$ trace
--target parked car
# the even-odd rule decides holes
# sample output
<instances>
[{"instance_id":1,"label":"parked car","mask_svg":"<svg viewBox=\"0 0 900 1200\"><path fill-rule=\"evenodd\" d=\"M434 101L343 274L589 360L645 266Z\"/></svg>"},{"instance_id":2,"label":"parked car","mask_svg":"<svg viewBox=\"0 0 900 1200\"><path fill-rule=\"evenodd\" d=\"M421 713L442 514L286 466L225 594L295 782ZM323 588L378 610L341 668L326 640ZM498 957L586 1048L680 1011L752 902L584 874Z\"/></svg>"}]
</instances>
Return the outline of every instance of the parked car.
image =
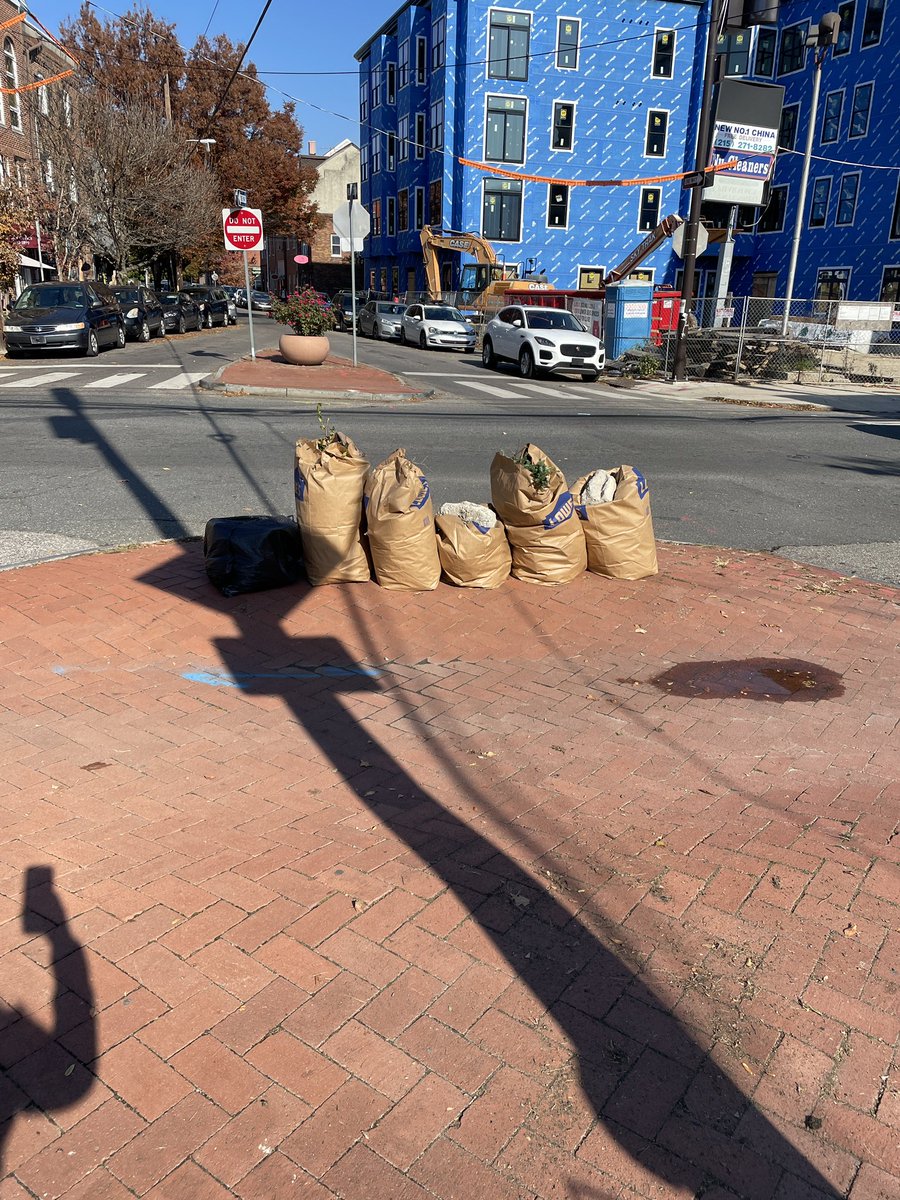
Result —
<instances>
[{"instance_id":1,"label":"parked car","mask_svg":"<svg viewBox=\"0 0 900 1200\"><path fill-rule=\"evenodd\" d=\"M456 308L448 305L417 304L407 307L401 319L400 340L406 344L417 344L421 349L438 348L462 349L473 353L475 346L475 329Z\"/></svg>"},{"instance_id":2,"label":"parked car","mask_svg":"<svg viewBox=\"0 0 900 1200\"><path fill-rule=\"evenodd\" d=\"M258 311L268 313L272 313L273 303L272 297L269 293L259 290L251 289L250 298L251 296L252 311ZM236 298L237 307L244 310L248 309L247 297L245 289L241 289Z\"/></svg>"},{"instance_id":3,"label":"parked car","mask_svg":"<svg viewBox=\"0 0 900 1200\"><path fill-rule=\"evenodd\" d=\"M340 331L352 331L353 320L352 313L352 293L348 291L339 291L333 298L331 302L334 309L337 324L336 328ZM357 292L356 297L357 321L357 329L359 325L359 318L361 310L366 302L365 293Z\"/></svg>"},{"instance_id":4,"label":"parked car","mask_svg":"<svg viewBox=\"0 0 900 1200\"><path fill-rule=\"evenodd\" d=\"M122 310L127 336L142 342L147 342L154 336L163 335L163 311L159 296L151 288L135 285L115 286L111 290Z\"/></svg>"},{"instance_id":5,"label":"parked car","mask_svg":"<svg viewBox=\"0 0 900 1200\"><path fill-rule=\"evenodd\" d=\"M76 348L91 357L98 355L101 345L124 347L126 338L124 319L118 302L108 287L98 282L50 282L34 284L25 288L7 314L5 325L7 356L12 357L25 350Z\"/></svg>"},{"instance_id":6,"label":"parked car","mask_svg":"<svg viewBox=\"0 0 900 1200\"><path fill-rule=\"evenodd\" d=\"M228 301L228 308L229 322L233 325L237 325L237 294L239 290L236 286L219 284L220 290L224 292Z\"/></svg>"},{"instance_id":7,"label":"parked car","mask_svg":"<svg viewBox=\"0 0 900 1200\"><path fill-rule=\"evenodd\" d=\"M406 305L384 301L368 301L358 313L358 329L361 334L375 338L400 337L401 321Z\"/></svg>"},{"instance_id":8,"label":"parked car","mask_svg":"<svg viewBox=\"0 0 900 1200\"><path fill-rule=\"evenodd\" d=\"M193 297L185 292L171 292L163 295L161 299L165 333L173 332L183 334L189 329L199 330L202 326L202 315L200 307Z\"/></svg>"},{"instance_id":9,"label":"parked car","mask_svg":"<svg viewBox=\"0 0 900 1200\"><path fill-rule=\"evenodd\" d=\"M226 326L229 322L228 299L224 291L220 288L201 285L187 285L182 290L186 293L200 306L203 326L210 329L215 325Z\"/></svg>"},{"instance_id":10,"label":"parked car","mask_svg":"<svg viewBox=\"0 0 900 1200\"><path fill-rule=\"evenodd\" d=\"M586 332L578 320L567 310L546 307L517 305L502 309L486 326L483 339L482 358L485 367L492 368L500 359L516 363L523 379L544 373L577 372L585 382L595 381L605 364L605 352L602 342L592 334Z\"/></svg>"}]
</instances>

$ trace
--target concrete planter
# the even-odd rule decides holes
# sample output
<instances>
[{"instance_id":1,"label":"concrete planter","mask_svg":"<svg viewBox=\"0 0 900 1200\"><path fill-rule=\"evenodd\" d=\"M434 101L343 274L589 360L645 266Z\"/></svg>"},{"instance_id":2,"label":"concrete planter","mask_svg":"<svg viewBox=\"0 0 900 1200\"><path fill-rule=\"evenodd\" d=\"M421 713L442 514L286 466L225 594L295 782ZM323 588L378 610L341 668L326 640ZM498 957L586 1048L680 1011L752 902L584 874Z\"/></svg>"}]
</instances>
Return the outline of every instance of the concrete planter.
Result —
<instances>
[{"instance_id":1,"label":"concrete planter","mask_svg":"<svg viewBox=\"0 0 900 1200\"><path fill-rule=\"evenodd\" d=\"M279 349L282 356L287 362L296 365L307 366L320 365L325 361L330 349L330 344L327 336L308 336L292 334L284 334L279 337Z\"/></svg>"}]
</instances>

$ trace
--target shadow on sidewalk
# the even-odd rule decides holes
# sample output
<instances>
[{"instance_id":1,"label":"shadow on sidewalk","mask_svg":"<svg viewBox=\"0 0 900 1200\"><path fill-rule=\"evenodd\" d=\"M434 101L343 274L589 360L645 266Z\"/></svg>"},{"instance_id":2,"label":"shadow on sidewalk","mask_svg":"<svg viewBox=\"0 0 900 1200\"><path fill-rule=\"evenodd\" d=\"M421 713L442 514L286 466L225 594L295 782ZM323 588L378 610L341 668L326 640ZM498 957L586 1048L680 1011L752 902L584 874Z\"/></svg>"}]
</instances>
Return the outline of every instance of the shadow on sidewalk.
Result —
<instances>
[{"instance_id":1,"label":"shadow on sidewalk","mask_svg":"<svg viewBox=\"0 0 900 1200\"><path fill-rule=\"evenodd\" d=\"M778 1129L708 1056L709 1038L684 1026L650 988L543 884L488 838L437 801L375 740L374 727L361 724L342 701L342 695L381 691L378 680L363 673L338 640L328 637L293 637L281 624L302 602L308 590L293 588L224 600L203 580L202 552L186 546L179 557L142 577L140 581L232 616L239 635L213 642L229 675L244 695L278 696L366 807L437 876L472 916L484 940L482 957L500 956L569 1039L580 1084L599 1123L591 1134L591 1154L584 1161L614 1172L619 1147L639 1163L651 1188L657 1180L698 1197L712 1192L761 1200L838 1200L838 1192L790 1138L815 1154L813 1136L798 1129ZM480 812L490 803L471 789L465 799ZM322 668L345 668L346 674L313 674ZM383 782L373 786L369 765ZM583 1185L572 1179L567 1196Z\"/></svg>"},{"instance_id":2,"label":"shadow on sidewalk","mask_svg":"<svg viewBox=\"0 0 900 1200\"><path fill-rule=\"evenodd\" d=\"M31 866L25 876L21 921L24 932L44 936L49 948L50 967L55 983L51 1021L47 1026L16 1010L16 997L4 996L0 1016L0 1065L4 1069L0 1088L0 1173L6 1169L5 1150L18 1114L36 1110L49 1114L68 1109L84 1098L96 1083L96 1078L83 1064L92 1062L97 1054L96 1021L93 1014L94 996L83 948L69 933L66 916L56 894L51 867ZM65 1049L59 1042L65 1037Z\"/></svg>"}]
</instances>

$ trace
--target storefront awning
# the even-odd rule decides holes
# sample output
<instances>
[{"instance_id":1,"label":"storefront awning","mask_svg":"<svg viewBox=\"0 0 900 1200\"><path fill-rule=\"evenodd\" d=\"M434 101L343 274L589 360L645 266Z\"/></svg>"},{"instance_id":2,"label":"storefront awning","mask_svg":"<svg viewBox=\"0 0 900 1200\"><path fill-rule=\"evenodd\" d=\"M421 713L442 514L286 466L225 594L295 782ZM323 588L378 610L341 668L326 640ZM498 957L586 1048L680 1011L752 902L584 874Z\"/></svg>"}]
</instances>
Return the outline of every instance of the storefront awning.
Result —
<instances>
[{"instance_id":1,"label":"storefront awning","mask_svg":"<svg viewBox=\"0 0 900 1200\"><path fill-rule=\"evenodd\" d=\"M46 270L51 265L46 262L42 263L28 256L20 254L19 259L21 266L37 269L39 269L43 266Z\"/></svg>"}]
</instances>

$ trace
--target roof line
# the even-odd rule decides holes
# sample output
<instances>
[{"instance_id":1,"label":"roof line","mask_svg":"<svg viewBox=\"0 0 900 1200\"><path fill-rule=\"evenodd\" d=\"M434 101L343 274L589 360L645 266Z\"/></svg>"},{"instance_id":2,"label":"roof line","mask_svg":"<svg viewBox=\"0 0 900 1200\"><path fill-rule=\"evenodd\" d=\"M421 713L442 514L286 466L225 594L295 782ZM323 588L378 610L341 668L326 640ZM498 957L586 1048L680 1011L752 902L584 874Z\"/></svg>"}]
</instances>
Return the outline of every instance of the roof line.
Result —
<instances>
[{"instance_id":1,"label":"roof line","mask_svg":"<svg viewBox=\"0 0 900 1200\"><path fill-rule=\"evenodd\" d=\"M416 7L430 7L431 0L406 0L368 39L354 54L354 58L360 61L365 55L372 43L385 33L395 24L400 16L407 8Z\"/></svg>"}]
</instances>

